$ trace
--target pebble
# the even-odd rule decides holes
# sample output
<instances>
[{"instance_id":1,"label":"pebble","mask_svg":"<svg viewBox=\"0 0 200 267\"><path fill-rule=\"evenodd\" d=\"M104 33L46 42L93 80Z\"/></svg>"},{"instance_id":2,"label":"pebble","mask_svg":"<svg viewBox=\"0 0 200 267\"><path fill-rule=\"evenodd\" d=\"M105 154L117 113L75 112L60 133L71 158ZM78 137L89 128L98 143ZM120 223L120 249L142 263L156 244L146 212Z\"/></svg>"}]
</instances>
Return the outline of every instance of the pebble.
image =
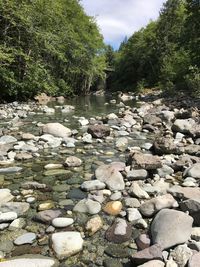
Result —
<instances>
[{"instance_id":1,"label":"pebble","mask_svg":"<svg viewBox=\"0 0 200 267\"><path fill-rule=\"evenodd\" d=\"M119 214L121 212L122 208L122 203L119 201L110 201L112 202L108 202L103 209L107 214L114 215L114 216Z\"/></svg>"},{"instance_id":2,"label":"pebble","mask_svg":"<svg viewBox=\"0 0 200 267\"><path fill-rule=\"evenodd\" d=\"M18 238L14 240L14 244L16 245L31 244L36 240L36 234L34 233L26 233L22 235L18 237Z\"/></svg>"},{"instance_id":3,"label":"pebble","mask_svg":"<svg viewBox=\"0 0 200 267\"><path fill-rule=\"evenodd\" d=\"M74 223L74 220L72 218L68 218L60 217L58 218L56 218L52 220L52 225L57 228L67 227L68 226Z\"/></svg>"},{"instance_id":4,"label":"pebble","mask_svg":"<svg viewBox=\"0 0 200 267\"><path fill-rule=\"evenodd\" d=\"M129 222L131 222L135 223L142 218L142 217L139 211L137 210L139 209L133 208L128 208L127 211L127 217Z\"/></svg>"},{"instance_id":5,"label":"pebble","mask_svg":"<svg viewBox=\"0 0 200 267\"><path fill-rule=\"evenodd\" d=\"M150 197L147 192L142 189L137 182L133 182L129 190L129 192L131 196L136 197L140 199L149 199Z\"/></svg>"},{"instance_id":6,"label":"pebble","mask_svg":"<svg viewBox=\"0 0 200 267\"><path fill-rule=\"evenodd\" d=\"M86 225L86 229L88 232L89 236L92 236L93 235L103 227L103 221L99 215L97 215L95 216L90 219L89 220Z\"/></svg>"}]
</instances>

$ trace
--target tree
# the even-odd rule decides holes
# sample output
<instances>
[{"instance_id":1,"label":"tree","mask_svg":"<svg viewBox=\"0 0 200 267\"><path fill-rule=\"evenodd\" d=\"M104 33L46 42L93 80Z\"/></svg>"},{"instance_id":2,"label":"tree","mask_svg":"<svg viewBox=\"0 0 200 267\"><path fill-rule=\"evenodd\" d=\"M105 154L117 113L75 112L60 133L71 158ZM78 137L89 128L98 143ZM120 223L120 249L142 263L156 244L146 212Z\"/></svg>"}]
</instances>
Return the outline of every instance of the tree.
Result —
<instances>
[{"instance_id":1,"label":"tree","mask_svg":"<svg viewBox=\"0 0 200 267\"><path fill-rule=\"evenodd\" d=\"M103 73L106 65L101 53L104 46L102 37L93 18L86 15L80 5L78 0L60 0L54 1L38 0L32 1L20 0L0 0L0 69L1 89L3 97L20 98L32 97L39 92L45 92L53 95L60 94L65 95L87 93L92 85L99 78L103 78Z\"/></svg>"}]
</instances>

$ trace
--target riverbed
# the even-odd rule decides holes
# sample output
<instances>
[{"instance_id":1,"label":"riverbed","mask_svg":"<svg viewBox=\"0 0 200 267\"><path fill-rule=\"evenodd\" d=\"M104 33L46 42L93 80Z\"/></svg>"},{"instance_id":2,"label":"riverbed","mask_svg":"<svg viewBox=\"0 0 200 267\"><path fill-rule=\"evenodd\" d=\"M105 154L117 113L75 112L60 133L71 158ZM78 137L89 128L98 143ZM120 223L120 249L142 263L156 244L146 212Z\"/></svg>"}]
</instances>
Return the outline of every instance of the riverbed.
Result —
<instances>
[{"instance_id":1,"label":"riverbed","mask_svg":"<svg viewBox=\"0 0 200 267\"><path fill-rule=\"evenodd\" d=\"M104 266L108 267L117 266L138 266L143 263L159 258L160 262L168 261L162 257L162 251L177 244L186 243L189 238L187 232L190 232L192 217L184 218L185 213L178 208L180 203L179 194L186 195L184 199L191 199L196 201L200 199L198 177L191 173L183 175L183 171L194 164L199 164L199 126L195 116L188 111L171 109L162 103L162 99L147 103L133 99L123 102L116 96L112 95L97 96L91 95L58 102L50 102L44 106L33 103L14 103L2 105L0 110L1 122L1 130L0 143L1 150L0 171L0 184L2 189L0 197L0 257L2 261L1 266L17 266L33 264L33 266ZM159 256L139 261L135 255L144 249L159 243L149 237L150 223L158 211L164 209L171 209L180 214L186 222L186 237L171 244L160 248ZM185 126L175 121L181 116L181 120L190 120L185 131ZM151 200L155 201L143 209L142 204ZM159 143L158 139L164 136L167 143ZM181 192L182 188L188 188L187 193ZM155 206L153 211L149 212L151 205ZM174 214L174 221L180 215ZM196 198L192 199L192 193L196 194ZM25 262L21 263L20 255ZM39 256L40 265L36 262Z\"/></svg>"}]
</instances>

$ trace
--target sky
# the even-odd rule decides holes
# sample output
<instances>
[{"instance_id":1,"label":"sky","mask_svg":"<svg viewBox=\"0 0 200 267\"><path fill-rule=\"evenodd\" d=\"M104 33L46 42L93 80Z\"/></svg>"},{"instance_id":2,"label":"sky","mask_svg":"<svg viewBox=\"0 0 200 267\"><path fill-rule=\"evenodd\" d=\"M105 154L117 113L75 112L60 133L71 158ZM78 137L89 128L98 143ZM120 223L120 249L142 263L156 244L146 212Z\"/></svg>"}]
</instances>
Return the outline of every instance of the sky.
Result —
<instances>
[{"instance_id":1,"label":"sky","mask_svg":"<svg viewBox=\"0 0 200 267\"><path fill-rule=\"evenodd\" d=\"M159 15L159 11L163 4L167 0L82 0L81 3L85 10L88 15L95 17L98 25L104 37L105 43L112 45L116 50L127 35L128 38L136 31L148 24L151 19L153 20L157 19Z\"/></svg>"}]
</instances>

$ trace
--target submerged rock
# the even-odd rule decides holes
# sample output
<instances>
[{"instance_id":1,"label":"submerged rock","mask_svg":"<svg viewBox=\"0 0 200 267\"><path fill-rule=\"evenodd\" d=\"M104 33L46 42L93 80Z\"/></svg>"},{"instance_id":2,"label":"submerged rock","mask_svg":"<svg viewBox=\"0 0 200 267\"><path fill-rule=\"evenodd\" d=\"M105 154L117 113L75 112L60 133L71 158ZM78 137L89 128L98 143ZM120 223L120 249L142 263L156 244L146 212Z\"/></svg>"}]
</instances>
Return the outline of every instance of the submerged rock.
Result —
<instances>
[{"instance_id":1,"label":"submerged rock","mask_svg":"<svg viewBox=\"0 0 200 267\"><path fill-rule=\"evenodd\" d=\"M69 156L65 161L64 165L68 167L78 167L82 165L82 160L74 156Z\"/></svg>"},{"instance_id":2,"label":"submerged rock","mask_svg":"<svg viewBox=\"0 0 200 267\"><path fill-rule=\"evenodd\" d=\"M68 128L59 123L46 123L48 124L44 125L42 129L43 133L51 134L52 135L56 137L60 137L63 138L71 136L71 130Z\"/></svg>"},{"instance_id":3,"label":"submerged rock","mask_svg":"<svg viewBox=\"0 0 200 267\"><path fill-rule=\"evenodd\" d=\"M75 206L73 210L73 211L85 213L88 213L92 215L99 213L101 209L101 206L99 202L88 199L84 199L80 201L75 205Z\"/></svg>"},{"instance_id":4,"label":"submerged rock","mask_svg":"<svg viewBox=\"0 0 200 267\"><path fill-rule=\"evenodd\" d=\"M0 174L15 173L22 171L23 168L21 167L9 167L7 168L0 168Z\"/></svg>"}]
</instances>

